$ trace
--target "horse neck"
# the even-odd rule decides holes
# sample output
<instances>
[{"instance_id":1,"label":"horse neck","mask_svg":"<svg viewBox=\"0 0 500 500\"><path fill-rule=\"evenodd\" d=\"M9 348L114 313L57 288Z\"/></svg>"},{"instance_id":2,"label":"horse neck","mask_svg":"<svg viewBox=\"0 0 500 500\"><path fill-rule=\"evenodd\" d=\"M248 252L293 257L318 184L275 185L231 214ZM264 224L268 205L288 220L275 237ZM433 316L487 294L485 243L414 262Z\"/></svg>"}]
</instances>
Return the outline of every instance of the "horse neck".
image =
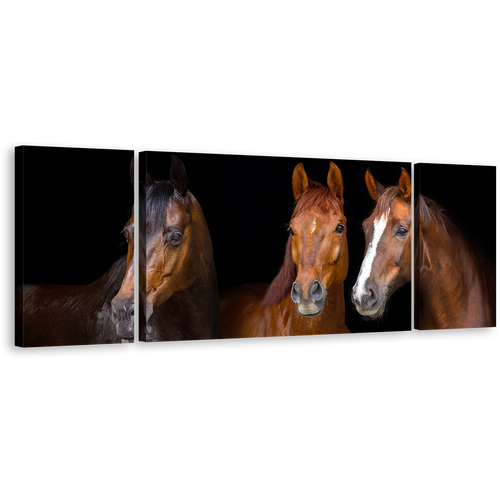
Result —
<instances>
[{"instance_id":1,"label":"horse neck","mask_svg":"<svg viewBox=\"0 0 500 500\"><path fill-rule=\"evenodd\" d=\"M487 309L492 300L489 291L487 271L484 264L464 236L452 227L447 228L436 222L432 237L427 237L420 233L421 244L427 256L425 263L419 262L419 290L422 297L422 312L429 318L433 328L451 328L459 324L460 318L476 314L478 309ZM489 316L492 312L484 310L484 315Z\"/></svg>"}]
</instances>

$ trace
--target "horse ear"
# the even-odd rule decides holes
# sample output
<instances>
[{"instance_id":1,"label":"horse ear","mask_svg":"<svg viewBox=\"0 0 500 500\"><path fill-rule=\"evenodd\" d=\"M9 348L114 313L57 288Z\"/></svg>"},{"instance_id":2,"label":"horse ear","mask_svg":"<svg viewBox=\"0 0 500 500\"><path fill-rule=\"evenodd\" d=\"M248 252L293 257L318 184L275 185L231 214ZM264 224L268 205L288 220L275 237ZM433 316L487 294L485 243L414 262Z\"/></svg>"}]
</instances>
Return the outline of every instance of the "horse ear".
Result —
<instances>
[{"instance_id":1,"label":"horse ear","mask_svg":"<svg viewBox=\"0 0 500 500\"><path fill-rule=\"evenodd\" d=\"M130 163L130 183L135 190L135 155ZM146 187L150 186L153 182L151 178L147 172L146 173Z\"/></svg>"},{"instance_id":2,"label":"horse ear","mask_svg":"<svg viewBox=\"0 0 500 500\"><path fill-rule=\"evenodd\" d=\"M330 163L330 167L327 179L327 184L334 196L340 200L344 199L343 198L343 181L340 169L335 163L331 161Z\"/></svg>"},{"instance_id":3,"label":"horse ear","mask_svg":"<svg viewBox=\"0 0 500 500\"><path fill-rule=\"evenodd\" d=\"M170 179L174 187L179 194L184 197L188 190L188 180L185 168L183 162L179 158L172 154L171 160L170 175Z\"/></svg>"},{"instance_id":4,"label":"horse ear","mask_svg":"<svg viewBox=\"0 0 500 500\"><path fill-rule=\"evenodd\" d=\"M406 199L410 200L411 198L411 180L409 175L406 170L403 167L401 170L401 176L399 180L399 186L401 191L405 197Z\"/></svg>"},{"instance_id":5,"label":"horse ear","mask_svg":"<svg viewBox=\"0 0 500 500\"><path fill-rule=\"evenodd\" d=\"M297 200L308 188L309 181L303 165L301 162L295 168L293 172L292 184L295 200Z\"/></svg>"},{"instance_id":6,"label":"horse ear","mask_svg":"<svg viewBox=\"0 0 500 500\"><path fill-rule=\"evenodd\" d=\"M373 177L370 169L367 169L365 176L365 181L371 198L376 202L380 196L385 189L385 187L377 181Z\"/></svg>"}]
</instances>

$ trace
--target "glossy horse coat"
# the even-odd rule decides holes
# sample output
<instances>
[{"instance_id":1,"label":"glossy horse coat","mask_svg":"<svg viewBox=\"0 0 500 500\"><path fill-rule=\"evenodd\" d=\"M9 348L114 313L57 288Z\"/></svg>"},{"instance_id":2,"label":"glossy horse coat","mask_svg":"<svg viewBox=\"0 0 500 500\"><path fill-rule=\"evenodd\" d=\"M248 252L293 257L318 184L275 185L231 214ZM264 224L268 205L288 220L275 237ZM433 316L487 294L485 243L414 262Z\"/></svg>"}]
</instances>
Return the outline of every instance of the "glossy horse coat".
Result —
<instances>
[{"instance_id":1,"label":"glossy horse coat","mask_svg":"<svg viewBox=\"0 0 500 500\"><path fill-rule=\"evenodd\" d=\"M21 289L16 290L16 301L18 305L16 309L16 336L23 336L23 347L33 347L117 343L122 342L122 338L117 335L116 325L112 318L111 301L118 292L126 270L126 259L122 258L113 265L107 273L94 283L87 285L76 286L41 284L24 285Z\"/></svg>"},{"instance_id":2,"label":"glossy horse coat","mask_svg":"<svg viewBox=\"0 0 500 500\"><path fill-rule=\"evenodd\" d=\"M365 180L370 196L377 204L372 214L363 223L363 228L365 235L365 254L357 280L352 291L352 300L358 312L368 318L378 318L384 314L388 300L395 291L403 285L411 281L411 181L407 172L403 168L398 185L386 188L374 179L370 171L366 171Z\"/></svg>"},{"instance_id":3,"label":"glossy horse coat","mask_svg":"<svg viewBox=\"0 0 500 500\"><path fill-rule=\"evenodd\" d=\"M343 284L348 268L348 254L346 232L346 221L343 211L343 183L340 169L331 161L326 187L308 179L302 164L297 165L293 173L292 184L296 205L288 229L289 235L285 252L285 260L278 274L271 284L252 284L225 291L221 296L221 334L222 338L276 336L339 333L348 332L344 319L345 311Z\"/></svg>"},{"instance_id":4,"label":"glossy horse coat","mask_svg":"<svg viewBox=\"0 0 500 500\"><path fill-rule=\"evenodd\" d=\"M419 329L438 329L492 327L496 325L496 297L495 266L487 260L479 249L461 233L436 203L424 196L419 196L416 205L415 221L418 229L415 251L415 299L415 327Z\"/></svg>"}]
</instances>

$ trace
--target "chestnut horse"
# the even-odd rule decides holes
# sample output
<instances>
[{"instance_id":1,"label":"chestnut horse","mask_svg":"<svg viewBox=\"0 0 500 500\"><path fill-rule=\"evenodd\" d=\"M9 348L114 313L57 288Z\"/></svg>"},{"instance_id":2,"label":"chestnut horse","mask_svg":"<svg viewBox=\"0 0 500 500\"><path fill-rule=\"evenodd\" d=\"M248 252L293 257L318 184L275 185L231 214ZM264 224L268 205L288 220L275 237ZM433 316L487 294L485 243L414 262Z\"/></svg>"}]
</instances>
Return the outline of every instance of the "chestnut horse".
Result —
<instances>
[{"instance_id":1,"label":"chestnut horse","mask_svg":"<svg viewBox=\"0 0 500 500\"><path fill-rule=\"evenodd\" d=\"M415 250L415 303L415 328L423 330L435 329L494 327L496 323L496 285L495 266L489 262L478 248L463 235L435 202L421 195L416 202L415 222L418 228Z\"/></svg>"},{"instance_id":2,"label":"chestnut horse","mask_svg":"<svg viewBox=\"0 0 500 500\"><path fill-rule=\"evenodd\" d=\"M292 183L296 205L288 229L289 234L283 265L271 285L255 284L227 290L221 298L221 334L222 338L280 336L350 332L345 324L344 282L348 268L348 251L346 233L346 219L343 212L343 180L339 168L331 161L327 180L328 188L307 178L302 162L294 168Z\"/></svg>"},{"instance_id":3,"label":"chestnut horse","mask_svg":"<svg viewBox=\"0 0 500 500\"><path fill-rule=\"evenodd\" d=\"M178 158L172 156L171 181L149 181L146 203L147 259L147 341L219 339L219 302L211 239L200 205L189 191L185 167ZM120 259L98 280L90 285L74 286L31 284L16 289L16 309L15 322L17 342L27 347L115 344L134 342L134 214L123 230L128 241L128 255ZM134 186L134 159L131 168L131 181Z\"/></svg>"},{"instance_id":4,"label":"chestnut horse","mask_svg":"<svg viewBox=\"0 0 500 500\"><path fill-rule=\"evenodd\" d=\"M369 169L366 173L365 179L369 194L377 203L373 213L363 223L363 228L365 235L365 255L355 284L352 291L352 300L358 312L367 318L378 318L383 315L388 301L392 294L403 285L411 281L411 180L406 170L402 169L399 181L399 185L386 188L374 179Z\"/></svg>"},{"instance_id":5,"label":"chestnut horse","mask_svg":"<svg viewBox=\"0 0 500 500\"><path fill-rule=\"evenodd\" d=\"M140 325L139 340L146 341L189 340L219 338L219 300L216 271L214 263L211 236L200 205L188 188L188 180L184 164L176 156L171 157L170 180L152 181L146 173L146 184L141 192L141 207L140 284L140 296L145 304L145 325ZM120 293L115 300L131 301L130 291L134 279L132 274L125 279ZM143 224L145 213L145 229Z\"/></svg>"}]
</instances>

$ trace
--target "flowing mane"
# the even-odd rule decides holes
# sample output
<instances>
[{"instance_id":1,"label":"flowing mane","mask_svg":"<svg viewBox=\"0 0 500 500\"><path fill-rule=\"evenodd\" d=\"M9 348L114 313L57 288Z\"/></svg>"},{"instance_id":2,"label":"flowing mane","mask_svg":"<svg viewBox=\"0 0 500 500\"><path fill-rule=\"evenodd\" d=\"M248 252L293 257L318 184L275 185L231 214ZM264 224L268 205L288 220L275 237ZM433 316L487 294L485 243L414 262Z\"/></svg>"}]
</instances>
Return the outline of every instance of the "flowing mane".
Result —
<instances>
[{"instance_id":1,"label":"flowing mane","mask_svg":"<svg viewBox=\"0 0 500 500\"><path fill-rule=\"evenodd\" d=\"M444 211L437 203L422 195L420 195L416 204L416 214L419 220L427 224L437 222L442 225L446 232L450 232L450 230L457 230L450 219L446 216Z\"/></svg>"},{"instance_id":2,"label":"flowing mane","mask_svg":"<svg viewBox=\"0 0 500 500\"><path fill-rule=\"evenodd\" d=\"M261 303L262 307L269 307L273 305L278 304L291 292L291 287L296 279L297 273L296 267L292 257L292 236L290 235L287 241L284 261L277 275L270 285ZM292 219L298 216L304 212L314 207L326 212L338 213L342 211L341 205L330 189L315 181L309 179L309 187L299 198L296 202L292 216Z\"/></svg>"},{"instance_id":3,"label":"flowing mane","mask_svg":"<svg viewBox=\"0 0 500 500\"><path fill-rule=\"evenodd\" d=\"M454 250L458 252L462 250L474 260L477 267L477 271L480 273L490 289L494 292L495 288L495 274L492 262L488 260L481 249L476 245L464 234L459 229L440 206L432 200L420 194L416 204L417 224L423 223L427 225L436 223L442 226L444 231L449 234L455 243ZM415 261L417 265L421 266L423 236L419 226L415 257Z\"/></svg>"}]
</instances>

